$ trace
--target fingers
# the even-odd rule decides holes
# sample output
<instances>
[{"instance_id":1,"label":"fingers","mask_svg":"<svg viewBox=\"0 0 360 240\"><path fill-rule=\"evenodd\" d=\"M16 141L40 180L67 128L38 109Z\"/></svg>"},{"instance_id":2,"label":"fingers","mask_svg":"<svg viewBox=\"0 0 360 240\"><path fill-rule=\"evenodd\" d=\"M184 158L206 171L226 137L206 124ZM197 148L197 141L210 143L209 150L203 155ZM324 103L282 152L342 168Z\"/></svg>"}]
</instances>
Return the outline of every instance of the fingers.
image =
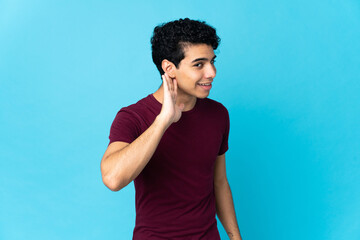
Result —
<instances>
[{"instance_id":1,"label":"fingers","mask_svg":"<svg viewBox=\"0 0 360 240\"><path fill-rule=\"evenodd\" d=\"M173 80L171 79L167 73L165 73L165 77L167 80L168 86L171 92L173 92L174 88L173 84Z\"/></svg>"},{"instance_id":2,"label":"fingers","mask_svg":"<svg viewBox=\"0 0 360 240\"><path fill-rule=\"evenodd\" d=\"M177 88L178 88L177 84L177 80L175 78L173 81L174 89L174 93L176 97L177 94Z\"/></svg>"},{"instance_id":3,"label":"fingers","mask_svg":"<svg viewBox=\"0 0 360 240\"><path fill-rule=\"evenodd\" d=\"M163 84L165 92L166 91L168 91L169 90L168 83L166 79L165 75L162 75Z\"/></svg>"},{"instance_id":4,"label":"fingers","mask_svg":"<svg viewBox=\"0 0 360 240\"><path fill-rule=\"evenodd\" d=\"M174 81L176 81L174 78L174 80L170 78L167 74L168 73L164 73L164 75L162 75L162 76L164 87L172 93L177 91L177 86L174 86L175 85ZM176 89L174 88L176 87Z\"/></svg>"}]
</instances>

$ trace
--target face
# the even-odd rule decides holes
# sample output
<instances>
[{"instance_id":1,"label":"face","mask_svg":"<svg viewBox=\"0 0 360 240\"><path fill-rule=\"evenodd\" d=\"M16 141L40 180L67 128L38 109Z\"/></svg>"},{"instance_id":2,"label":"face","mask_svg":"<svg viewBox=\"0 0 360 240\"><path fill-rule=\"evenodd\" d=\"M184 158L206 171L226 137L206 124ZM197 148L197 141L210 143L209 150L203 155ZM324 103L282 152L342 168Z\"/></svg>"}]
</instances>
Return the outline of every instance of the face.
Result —
<instances>
[{"instance_id":1,"label":"face","mask_svg":"<svg viewBox=\"0 0 360 240\"><path fill-rule=\"evenodd\" d=\"M209 94L210 90L212 86L212 82L216 75L216 69L214 64L215 56L213 49L210 45L204 44L195 44L186 46L184 50L185 54L185 58L180 62L177 69L175 69L175 77L178 83L178 96L187 97L206 98Z\"/></svg>"}]
</instances>

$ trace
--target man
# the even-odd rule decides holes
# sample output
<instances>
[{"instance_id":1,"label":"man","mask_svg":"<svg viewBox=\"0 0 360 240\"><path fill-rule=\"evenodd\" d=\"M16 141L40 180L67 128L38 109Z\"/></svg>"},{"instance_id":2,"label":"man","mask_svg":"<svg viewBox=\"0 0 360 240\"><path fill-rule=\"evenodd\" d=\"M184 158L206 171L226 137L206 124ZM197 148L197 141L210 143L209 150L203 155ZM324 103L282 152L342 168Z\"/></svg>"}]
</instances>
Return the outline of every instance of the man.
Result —
<instances>
[{"instance_id":1,"label":"man","mask_svg":"<svg viewBox=\"0 0 360 240\"><path fill-rule=\"evenodd\" d=\"M134 180L136 192L136 223L132 239L207 239L220 239L215 218L216 213L231 239L241 239L235 214L231 191L227 180L225 166L225 153L228 149L229 117L226 108L218 102L207 98L216 74L214 50L218 47L220 40L214 28L204 23L186 18L164 24L156 27L151 41L153 60L162 76L163 83L159 89L136 103L120 110L116 116L110 131L110 142L101 162L101 170L104 184L113 191L118 191Z\"/></svg>"}]
</instances>

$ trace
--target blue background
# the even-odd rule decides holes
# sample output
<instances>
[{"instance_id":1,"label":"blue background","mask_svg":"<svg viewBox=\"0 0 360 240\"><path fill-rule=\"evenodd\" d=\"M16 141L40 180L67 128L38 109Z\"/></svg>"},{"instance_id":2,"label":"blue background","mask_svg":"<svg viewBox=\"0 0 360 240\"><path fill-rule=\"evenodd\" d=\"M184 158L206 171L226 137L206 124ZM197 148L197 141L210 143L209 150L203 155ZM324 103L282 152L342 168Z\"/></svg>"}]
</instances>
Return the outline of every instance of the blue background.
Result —
<instances>
[{"instance_id":1,"label":"blue background","mask_svg":"<svg viewBox=\"0 0 360 240\"><path fill-rule=\"evenodd\" d=\"M217 75L210 97L223 103L229 110L231 119L230 148L227 154L228 178L232 188L239 225L244 240L315 239L360 239L360 69L360 2L355 0L235 1L120 1L49 1L1 0L0 5L0 197L0 239L131 239L135 218L133 183L116 194L107 189L101 181L100 160L107 146L109 130L116 113L120 108L135 102L158 88L161 80L151 59L150 40L153 28L158 24L183 17L203 20L216 27L222 42L217 53ZM227 239L226 233L218 223L222 239Z\"/></svg>"}]
</instances>

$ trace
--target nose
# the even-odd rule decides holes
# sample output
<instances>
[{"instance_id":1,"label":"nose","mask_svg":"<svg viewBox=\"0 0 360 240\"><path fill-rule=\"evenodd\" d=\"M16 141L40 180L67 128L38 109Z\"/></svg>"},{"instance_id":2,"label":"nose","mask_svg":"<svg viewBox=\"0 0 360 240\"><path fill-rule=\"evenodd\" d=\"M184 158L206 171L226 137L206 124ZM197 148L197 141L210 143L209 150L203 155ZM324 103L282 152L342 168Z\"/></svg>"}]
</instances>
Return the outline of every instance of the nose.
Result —
<instances>
[{"instance_id":1,"label":"nose","mask_svg":"<svg viewBox=\"0 0 360 240\"><path fill-rule=\"evenodd\" d=\"M211 66L210 64L206 70L205 77L205 78L210 79L211 79L215 78L216 74L216 68L212 63Z\"/></svg>"}]
</instances>

